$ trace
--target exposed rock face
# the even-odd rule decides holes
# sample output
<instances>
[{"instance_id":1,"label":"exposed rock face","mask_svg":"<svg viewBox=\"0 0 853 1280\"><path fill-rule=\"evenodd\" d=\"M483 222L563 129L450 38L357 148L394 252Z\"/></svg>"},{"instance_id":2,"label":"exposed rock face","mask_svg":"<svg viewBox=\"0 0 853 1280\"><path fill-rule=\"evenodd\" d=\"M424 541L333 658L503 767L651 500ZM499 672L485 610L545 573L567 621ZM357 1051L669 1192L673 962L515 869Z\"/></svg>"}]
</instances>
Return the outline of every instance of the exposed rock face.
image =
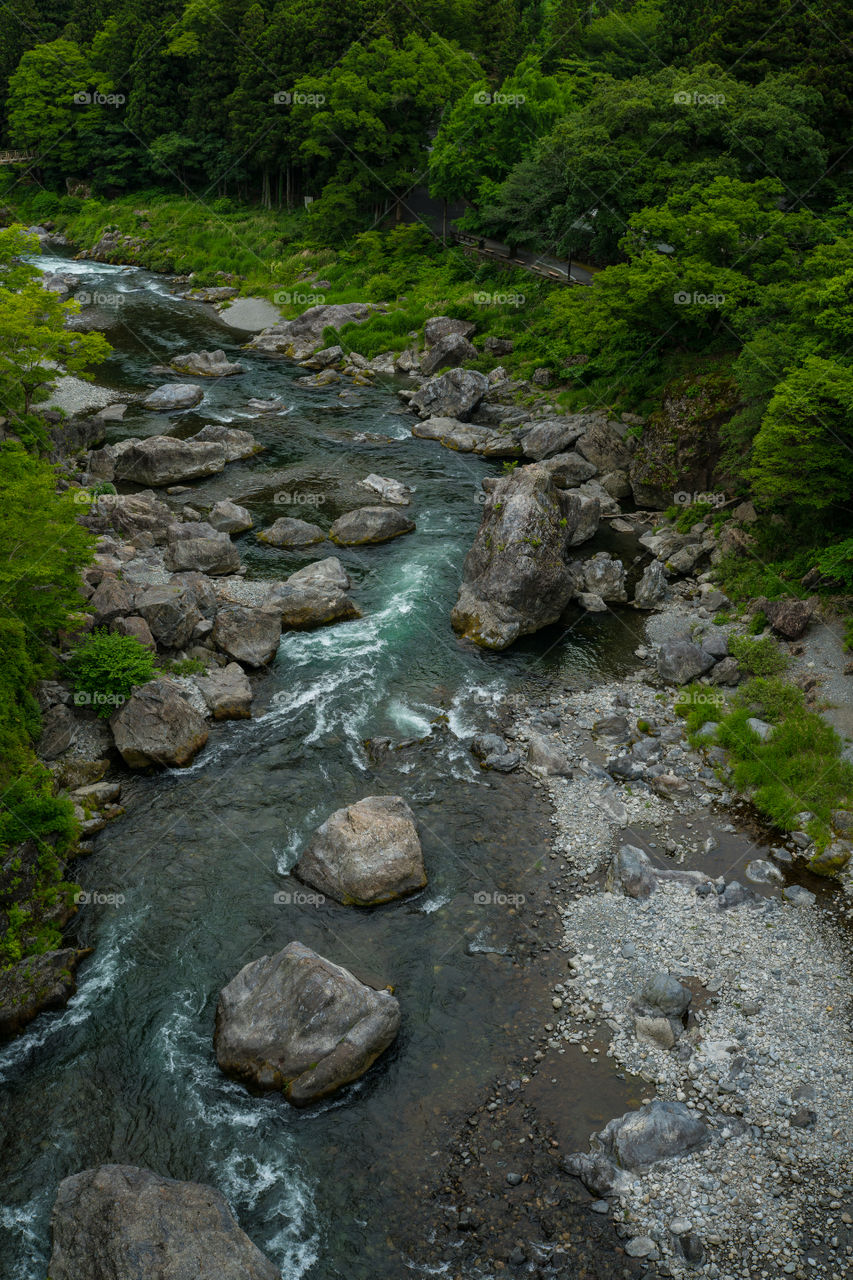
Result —
<instances>
[{"instance_id":1,"label":"exposed rock face","mask_svg":"<svg viewBox=\"0 0 853 1280\"><path fill-rule=\"evenodd\" d=\"M208 676L196 678L196 683L214 720L248 718L251 712L252 692L250 682L240 666L235 662L231 662L226 667L212 670Z\"/></svg>"},{"instance_id":2,"label":"exposed rock face","mask_svg":"<svg viewBox=\"0 0 853 1280\"><path fill-rule=\"evenodd\" d=\"M298 547L312 545L325 540L326 535L322 529L315 524L291 517L280 517L268 529L260 531L257 535L259 541L281 548Z\"/></svg>"},{"instance_id":3,"label":"exposed rock face","mask_svg":"<svg viewBox=\"0 0 853 1280\"><path fill-rule=\"evenodd\" d=\"M121 615L130 614L134 606L134 591L126 582L112 575L105 575L89 600L89 605L93 612L96 626L102 627Z\"/></svg>"},{"instance_id":4,"label":"exposed rock face","mask_svg":"<svg viewBox=\"0 0 853 1280\"><path fill-rule=\"evenodd\" d=\"M737 403L737 390L731 379L718 375L692 375L669 384L664 394L661 410L651 415L644 427L629 465L629 477L637 506L661 509L673 504L675 492L713 492L719 487L714 474L720 456L719 428L730 416Z\"/></svg>"},{"instance_id":5,"label":"exposed rock face","mask_svg":"<svg viewBox=\"0 0 853 1280\"><path fill-rule=\"evenodd\" d=\"M214 505L208 515L208 523L217 531L231 535L249 530L253 525L252 517L246 508L226 499L218 502Z\"/></svg>"},{"instance_id":6,"label":"exposed rock face","mask_svg":"<svg viewBox=\"0 0 853 1280\"><path fill-rule=\"evenodd\" d=\"M240 556L229 535L214 529L208 522L187 522L175 526L170 530L167 560L170 568L177 572L191 570L210 575L234 574L240 567Z\"/></svg>"},{"instance_id":7,"label":"exposed rock face","mask_svg":"<svg viewBox=\"0 0 853 1280\"><path fill-rule=\"evenodd\" d=\"M418 438L438 440L444 447L461 452L472 452L491 457L520 457L522 448L515 433L506 434L489 427L462 422L454 418L435 416L414 425L411 433Z\"/></svg>"},{"instance_id":8,"label":"exposed rock face","mask_svg":"<svg viewBox=\"0 0 853 1280\"><path fill-rule=\"evenodd\" d=\"M479 353L461 333L449 333L439 339L421 358L421 369L424 375L430 376L442 368L457 367L469 360L476 359Z\"/></svg>"},{"instance_id":9,"label":"exposed rock face","mask_svg":"<svg viewBox=\"0 0 853 1280\"><path fill-rule=\"evenodd\" d=\"M173 1181L141 1168L117 1165L105 1165L68 1177L60 1183L52 1215L53 1250L49 1266L50 1280L179 1280L281 1280L280 1274L241 1230L221 1194L213 1188L198 1183Z\"/></svg>"},{"instance_id":10,"label":"exposed rock face","mask_svg":"<svg viewBox=\"0 0 853 1280\"><path fill-rule=\"evenodd\" d=\"M399 511L382 507L363 507L344 514L335 521L329 532L329 538L338 545L347 546L381 543L415 530L415 523Z\"/></svg>"},{"instance_id":11,"label":"exposed rock face","mask_svg":"<svg viewBox=\"0 0 853 1280\"><path fill-rule=\"evenodd\" d=\"M663 643L658 652L657 665L658 673L668 683L676 685L686 684L707 671L714 665L713 657L685 638L677 638Z\"/></svg>"},{"instance_id":12,"label":"exposed rock face","mask_svg":"<svg viewBox=\"0 0 853 1280\"><path fill-rule=\"evenodd\" d=\"M88 955L90 951L68 948L26 958L11 967L0 972L0 1036L9 1036L17 1033L43 1010L62 1008L76 991L75 971L80 960Z\"/></svg>"},{"instance_id":13,"label":"exposed rock face","mask_svg":"<svg viewBox=\"0 0 853 1280\"><path fill-rule=\"evenodd\" d=\"M292 942L275 956L266 956L245 966L220 994L216 1017L215 1052L222 1071L261 1088L281 1090L292 1104L304 1105L333 1092L362 1075L395 1038L401 1021L398 1001L386 990L377 991L360 982L349 971L320 956L298 942Z\"/></svg>"},{"instance_id":14,"label":"exposed rock face","mask_svg":"<svg viewBox=\"0 0 853 1280\"><path fill-rule=\"evenodd\" d=\"M158 388L143 400L143 406L147 409L165 412L170 412L191 407L197 404L203 397L203 391L200 386L192 384L169 383Z\"/></svg>"},{"instance_id":15,"label":"exposed rock face","mask_svg":"<svg viewBox=\"0 0 853 1280\"><path fill-rule=\"evenodd\" d=\"M599 472L604 473L627 468L630 461L631 454L624 440L625 429L622 424L608 421L603 415L597 415L577 442L576 450L597 467Z\"/></svg>"},{"instance_id":16,"label":"exposed rock face","mask_svg":"<svg viewBox=\"0 0 853 1280\"><path fill-rule=\"evenodd\" d=\"M361 611L345 591L336 586L314 582L293 583L290 579L283 587L275 591L269 598L267 607L280 613L282 627L286 629L307 629L335 622L361 617Z\"/></svg>"},{"instance_id":17,"label":"exposed rock face","mask_svg":"<svg viewBox=\"0 0 853 1280\"><path fill-rule=\"evenodd\" d=\"M143 768L153 765L172 767L188 765L207 740L208 731L203 719L189 704L174 681L164 677L149 682L135 689L128 700L110 719L116 746L128 767Z\"/></svg>"},{"instance_id":18,"label":"exposed rock face","mask_svg":"<svg viewBox=\"0 0 853 1280\"><path fill-rule=\"evenodd\" d=\"M134 543L138 539L151 539L147 544L163 545L167 540L169 528L175 523L174 515L168 506L155 496L152 491L128 495L109 495L109 501L102 499L81 518L81 522L97 533L115 532Z\"/></svg>"},{"instance_id":19,"label":"exposed rock face","mask_svg":"<svg viewBox=\"0 0 853 1280\"><path fill-rule=\"evenodd\" d=\"M182 440L166 436L155 436L133 442L115 458L115 478L136 483L161 487L218 473L224 469L226 458L225 449L219 443L198 441L194 439Z\"/></svg>"},{"instance_id":20,"label":"exposed rock face","mask_svg":"<svg viewBox=\"0 0 853 1280\"><path fill-rule=\"evenodd\" d=\"M465 339L471 338L475 330L475 324L466 321L445 316L434 316L427 319L424 325L424 335L425 343L428 348L434 347L437 343L451 335L457 335Z\"/></svg>"},{"instance_id":21,"label":"exposed rock face","mask_svg":"<svg viewBox=\"0 0 853 1280\"><path fill-rule=\"evenodd\" d=\"M654 868L644 851L634 846L626 845L621 847L615 856L608 874L607 887L610 891L620 886L627 896L637 899L647 898L658 888L658 881Z\"/></svg>"},{"instance_id":22,"label":"exposed rock face","mask_svg":"<svg viewBox=\"0 0 853 1280\"><path fill-rule=\"evenodd\" d=\"M136 607L140 616L145 620L155 640L166 649L183 649L189 642L195 627L202 617L192 596L181 582L174 582L148 587L137 598Z\"/></svg>"},{"instance_id":23,"label":"exposed rock face","mask_svg":"<svg viewBox=\"0 0 853 1280\"><path fill-rule=\"evenodd\" d=\"M597 468L578 453L570 451L556 454L543 460L540 464L552 475L560 487L567 488L573 488L581 485L592 479L596 474Z\"/></svg>"},{"instance_id":24,"label":"exposed rock face","mask_svg":"<svg viewBox=\"0 0 853 1280\"><path fill-rule=\"evenodd\" d=\"M279 644L281 627L278 612L270 608L259 609L235 605L220 608L210 635L216 647L233 659L249 667L259 667L268 664L276 654Z\"/></svg>"},{"instance_id":25,"label":"exposed rock face","mask_svg":"<svg viewBox=\"0 0 853 1280\"><path fill-rule=\"evenodd\" d=\"M347 905L370 906L389 901L423 888L426 882L422 851L412 811L400 796L369 797L333 813L320 827L294 868L297 876L326 895Z\"/></svg>"},{"instance_id":26,"label":"exposed rock face","mask_svg":"<svg viewBox=\"0 0 853 1280\"><path fill-rule=\"evenodd\" d=\"M764 613L773 630L788 640L798 640L805 632L814 614L813 604L809 601L790 599L786 599L772 602L762 599L754 602L753 609Z\"/></svg>"},{"instance_id":27,"label":"exposed rock face","mask_svg":"<svg viewBox=\"0 0 853 1280\"><path fill-rule=\"evenodd\" d=\"M253 435L248 431L228 427L222 424L207 424L190 439L194 442L221 444L225 454L226 462L232 462L250 457L260 451L261 447Z\"/></svg>"},{"instance_id":28,"label":"exposed rock face","mask_svg":"<svg viewBox=\"0 0 853 1280\"><path fill-rule=\"evenodd\" d=\"M245 372L244 367L238 363L230 362L222 349L212 351L194 352L174 357L170 362L171 367L179 372L191 375L215 378L238 375Z\"/></svg>"},{"instance_id":29,"label":"exposed rock face","mask_svg":"<svg viewBox=\"0 0 853 1280\"><path fill-rule=\"evenodd\" d=\"M156 643L149 626L145 619L140 616L132 615L128 617L121 617L114 620L110 627L111 631L120 635L136 637L143 646L156 653Z\"/></svg>"},{"instance_id":30,"label":"exposed rock face","mask_svg":"<svg viewBox=\"0 0 853 1280\"><path fill-rule=\"evenodd\" d=\"M520 637L557 621L572 596L574 585L568 562L568 549L594 532L598 516L598 507L572 492L559 488L545 467L534 465L519 469L492 484L488 490L482 523L464 565L463 582L450 620L458 632L486 648L503 649Z\"/></svg>"},{"instance_id":31,"label":"exposed rock face","mask_svg":"<svg viewBox=\"0 0 853 1280\"><path fill-rule=\"evenodd\" d=\"M428 418L433 416L446 417L467 421L479 405L489 387L488 378L483 374L472 370L452 369L445 373L430 379L409 401L410 407L418 413L421 418Z\"/></svg>"},{"instance_id":32,"label":"exposed rock face","mask_svg":"<svg viewBox=\"0 0 853 1280\"><path fill-rule=\"evenodd\" d=\"M528 740L527 766L548 776L572 777L573 772L562 746L552 741L543 734L530 730Z\"/></svg>"},{"instance_id":33,"label":"exposed rock face","mask_svg":"<svg viewBox=\"0 0 853 1280\"><path fill-rule=\"evenodd\" d=\"M358 303L320 304L310 307L296 319L283 321L261 332L250 342L249 346L264 351L287 354L299 359L305 358L321 347L323 334L326 327L338 329L349 323L363 324L375 311L385 309L374 304Z\"/></svg>"}]
</instances>

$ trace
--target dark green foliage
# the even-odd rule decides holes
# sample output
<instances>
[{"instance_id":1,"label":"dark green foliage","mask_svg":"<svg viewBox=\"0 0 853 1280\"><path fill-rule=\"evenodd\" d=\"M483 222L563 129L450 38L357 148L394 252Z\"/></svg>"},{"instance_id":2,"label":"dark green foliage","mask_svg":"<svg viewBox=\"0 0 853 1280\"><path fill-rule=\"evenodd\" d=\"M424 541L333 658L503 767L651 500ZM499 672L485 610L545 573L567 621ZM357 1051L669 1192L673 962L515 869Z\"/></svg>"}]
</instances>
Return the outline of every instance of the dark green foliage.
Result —
<instances>
[{"instance_id":1,"label":"dark green foliage","mask_svg":"<svg viewBox=\"0 0 853 1280\"><path fill-rule=\"evenodd\" d=\"M91 706L101 717L108 718L127 700L134 688L152 679L155 675L154 656L135 636L125 636L102 629L96 631L75 650L69 663L69 670L75 686L75 701Z\"/></svg>"},{"instance_id":2,"label":"dark green foliage","mask_svg":"<svg viewBox=\"0 0 853 1280\"><path fill-rule=\"evenodd\" d=\"M759 639L741 635L731 635L729 639L729 653L738 660L740 666L748 675L765 677L779 675L788 667L788 658L770 636Z\"/></svg>"}]
</instances>

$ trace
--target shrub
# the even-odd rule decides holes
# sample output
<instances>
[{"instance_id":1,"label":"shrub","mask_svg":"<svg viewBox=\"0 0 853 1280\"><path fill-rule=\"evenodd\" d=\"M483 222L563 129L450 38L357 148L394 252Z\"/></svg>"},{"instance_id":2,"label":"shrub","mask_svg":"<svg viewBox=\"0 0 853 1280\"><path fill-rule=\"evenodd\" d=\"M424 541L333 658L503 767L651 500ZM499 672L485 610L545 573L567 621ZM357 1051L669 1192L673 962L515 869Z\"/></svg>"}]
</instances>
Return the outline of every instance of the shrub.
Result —
<instances>
[{"instance_id":1,"label":"shrub","mask_svg":"<svg viewBox=\"0 0 853 1280\"><path fill-rule=\"evenodd\" d=\"M731 635L729 639L729 653L738 660L741 667L748 675L766 677L780 674L788 666L788 658L770 637L755 639L745 636Z\"/></svg>"},{"instance_id":2,"label":"shrub","mask_svg":"<svg viewBox=\"0 0 853 1280\"><path fill-rule=\"evenodd\" d=\"M154 656L135 636L124 636L100 629L79 646L72 656L69 666L75 689L75 701L83 705L92 705L99 716L108 717L127 700L134 688L152 679L155 675Z\"/></svg>"}]
</instances>

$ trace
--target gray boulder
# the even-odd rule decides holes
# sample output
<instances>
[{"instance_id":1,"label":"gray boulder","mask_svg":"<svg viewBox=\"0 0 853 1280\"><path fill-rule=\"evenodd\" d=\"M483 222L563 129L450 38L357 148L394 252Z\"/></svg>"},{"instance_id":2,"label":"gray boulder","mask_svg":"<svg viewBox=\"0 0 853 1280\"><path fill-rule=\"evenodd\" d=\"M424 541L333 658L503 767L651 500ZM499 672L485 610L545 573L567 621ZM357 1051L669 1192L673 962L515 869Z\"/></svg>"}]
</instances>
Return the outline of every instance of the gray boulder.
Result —
<instances>
[{"instance_id":1,"label":"gray boulder","mask_svg":"<svg viewBox=\"0 0 853 1280\"><path fill-rule=\"evenodd\" d=\"M253 525L253 520L247 509L229 500L225 499L214 504L209 513L207 521L217 532L221 532L231 535L249 530Z\"/></svg>"},{"instance_id":2,"label":"gray boulder","mask_svg":"<svg viewBox=\"0 0 853 1280\"><path fill-rule=\"evenodd\" d=\"M385 309L378 305L354 302L339 304L318 304L310 307L295 319L281 321L258 334L248 343L249 347L269 352L283 353L297 359L304 359L322 347L324 329L328 327L339 329L348 323L362 324L376 311Z\"/></svg>"},{"instance_id":3,"label":"gray boulder","mask_svg":"<svg viewBox=\"0 0 853 1280\"><path fill-rule=\"evenodd\" d=\"M191 375L215 378L232 376L244 373L245 369L241 364L230 362L222 349L212 351L193 352L174 357L170 362L170 366L178 372Z\"/></svg>"},{"instance_id":4,"label":"gray boulder","mask_svg":"<svg viewBox=\"0 0 853 1280\"><path fill-rule=\"evenodd\" d=\"M170 412L191 407L197 404L203 397L203 391L200 386L193 384L172 383L161 386L147 396L143 401L143 408L164 412Z\"/></svg>"},{"instance_id":5,"label":"gray boulder","mask_svg":"<svg viewBox=\"0 0 853 1280\"><path fill-rule=\"evenodd\" d=\"M248 718L251 714L252 690L249 680L237 662L231 662L226 667L213 669L207 676L196 678L196 683L214 720Z\"/></svg>"},{"instance_id":6,"label":"gray boulder","mask_svg":"<svg viewBox=\"0 0 853 1280\"><path fill-rule=\"evenodd\" d=\"M346 592L338 587L327 583L311 582L294 583L289 581L270 595L266 607L279 611L282 629L308 629L332 623L361 617L361 611Z\"/></svg>"},{"instance_id":7,"label":"gray boulder","mask_svg":"<svg viewBox=\"0 0 853 1280\"><path fill-rule=\"evenodd\" d=\"M109 495L109 502L102 498L81 517L81 523L96 533L116 533L131 542L143 541L149 545L162 545L166 543L169 530L176 521L170 508L149 490L141 493Z\"/></svg>"},{"instance_id":8,"label":"gray boulder","mask_svg":"<svg viewBox=\"0 0 853 1280\"><path fill-rule=\"evenodd\" d=\"M619 888L629 897L637 899L647 898L658 888L658 878L651 862L642 849L625 844L614 857L609 870L606 883L608 890L613 891Z\"/></svg>"},{"instance_id":9,"label":"gray boulder","mask_svg":"<svg viewBox=\"0 0 853 1280\"><path fill-rule=\"evenodd\" d=\"M232 574L240 568L240 556L228 534L214 529L208 522L194 522L190 521L173 527L169 533L167 560L168 567L177 572L191 570L214 576Z\"/></svg>"},{"instance_id":10,"label":"gray boulder","mask_svg":"<svg viewBox=\"0 0 853 1280\"><path fill-rule=\"evenodd\" d=\"M657 659L657 669L660 676L669 684L680 685L686 684L707 671L715 664L713 658L686 638L677 638L664 642L660 647Z\"/></svg>"},{"instance_id":11,"label":"gray boulder","mask_svg":"<svg viewBox=\"0 0 853 1280\"><path fill-rule=\"evenodd\" d=\"M225 449L219 443L177 439L166 436L155 436L135 441L115 459L115 479L161 487L218 473L224 469L226 458Z\"/></svg>"},{"instance_id":12,"label":"gray boulder","mask_svg":"<svg viewBox=\"0 0 853 1280\"><path fill-rule=\"evenodd\" d=\"M221 444L227 462L232 462L248 458L259 452L262 447L250 432L240 429L228 427L222 424L207 424L190 439L194 442Z\"/></svg>"},{"instance_id":13,"label":"gray boulder","mask_svg":"<svg viewBox=\"0 0 853 1280\"><path fill-rule=\"evenodd\" d=\"M445 316L434 316L428 318L424 325L424 337L426 348L431 348L444 339L451 335L457 335L466 340L473 335L476 326L470 322Z\"/></svg>"},{"instance_id":14,"label":"gray boulder","mask_svg":"<svg viewBox=\"0 0 853 1280\"><path fill-rule=\"evenodd\" d=\"M650 1103L609 1122L599 1135L600 1147L621 1168L632 1170L645 1168L659 1161L685 1154L708 1141L708 1129L698 1115L681 1103L657 1099Z\"/></svg>"},{"instance_id":15,"label":"gray boulder","mask_svg":"<svg viewBox=\"0 0 853 1280\"><path fill-rule=\"evenodd\" d=\"M586 591L598 595L604 602L622 602L628 600L625 584L626 573L622 562L606 552L600 552L583 564L583 575Z\"/></svg>"},{"instance_id":16,"label":"gray boulder","mask_svg":"<svg viewBox=\"0 0 853 1280\"><path fill-rule=\"evenodd\" d=\"M576 452L571 452L558 453L543 460L540 464L553 476L556 483L563 488L575 488L591 480L596 474L596 467Z\"/></svg>"},{"instance_id":17,"label":"gray boulder","mask_svg":"<svg viewBox=\"0 0 853 1280\"><path fill-rule=\"evenodd\" d=\"M106 573L90 598L89 605L93 613L96 626L101 627L111 622L119 616L133 614L135 593L129 584L113 575Z\"/></svg>"},{"instance_id":18,"label":"gray boulder","mask_svg":"<svg viewBox=\"0 0 853 1280\"><path fill-rule=\"evenodd\" d=\"M220 993L216 1016L215 1050L222 1071L256 1087L281 1090L291 1103L301 1106L334 1092L362 1075L396 1038L400 1023L399 1003L388 990L375 990L358 981L349 971L320 956L298 942L292 942L277 954L247 964Z\"/></svg>"},{"instance_id":19,"label":"gray boulder","mask_svg":"<svg viewBox=\"0 0 853 1280\"><path fill-rule=\"evenodd\" d=\"M544 735L534 730L530 730L528 738L527 764L529 768L549 776L572 777L573 771L568 761L565 751L561 745L552 741Z\"/></svg>"},{"instance_id":20,"label":"gray boulder","mask_svg":"<svg viewBox=\"0 0 853 1280\"><path fill-rule=\"evenodd\" d=\"M662 972L654 975L644 983L640 996L640 1001L647 1009L661 1013L666 1017L681 1018L686 1012L692 1000L692 993L672 975L668 973Z\"/></svg>"},{"instance_id":21,"label":"gray boulder","mask_svg":"<svg viewBox=\"0 0 853 1280\"><path fill-rule=\"evenodd\" d=\"M341 590L348 590L351 586L351 581L340 560L336 557L330 556L305 566L301 569L296 571L287 578L287 584L293 586L311 586L336 587Z\"/></svg>"},{"instance_id":22,"label":"gray boulder","mask_svg":"<svg viewBox=\"0 0 853 1280\"><path fill-rule=\"evenodd\" d=\"M667 572L661 560L653 560L645 569L635 589L634 606L640 609L654 609L659 607L665 600L667 592Z\"/></svg>"},{"instance_id":23,"label":"gray boulder","mask_svg":"<svg viewBox=\"0 0 853 1280\"><path fill-rule=\"evenodd\" d=\"M381 543L413 531L416 527L414 522L397 510L381 507L363 507L344 514L334 522L329 532L329 538L338 545L347 546Z\"/></svg>"},{"instance_id":24,"label":"gray boulder","mask_svg":"<svg viewBox=\"0 0 853 1280\"><path fill-rule=\"evenodd\" d=\"M631 458L631 453L624 441L624 427L620 424L609 421L601 414L590 423L582 437L578 440L577 449L586 459L594 464L602 474L627 469Z\"/></svg>"},{"instance_id":25,"label":"gray boulder","mask_svg":"<svg viewBox=\"0 0 853 1280\"><path fill-rule=\"evenodd\" d=\"M422 851L412 810L400 796L371 796L333 813L319 828L293 870L298 877L327 896L347 905L371 906L390 901L423 888L426 882Z\"/></svg>"},{"instance_id":26,"label":"gray boulder","mask_svg":"<svg viewBox=\"0 0 853 1280\"><path fill-rule=\"evenodd\" d=\"M505 773L511 772L518 768L521 762L521 756L519 751L513 748L499 735L495 733L487 732L476 736L471 743L471 751L480 762L482 768Z\"/></svg>"},{"instance_id":27,"label":"gray boulder","mask_svg":"<svg viewBox=\"0 0 853 1280\"><path fill-rule=\"evenodd\" d=\"M180 767L188 765L207 740L208 732L203 717L191 707L174 681L163 677L136 688L127 701L111 718L110 722L116 746L128 767L143 768L153 765Z\"/></svg>"},{"instance_id":28,"label":"gray boulder","mask_svg":"<svg viewBox=\"0 0 853 1280\"><path fill-rule=\"evenodd\" d=\"M557 621L572 597L574 584L568 561L569 550L581 537L592 536L598 513L595 507L590 521L587 501L573 492L559 489L544 466L532 465L518 469L489 485L481 525L464 563L462 585L450 619L456 632L486 648L504 649L516 639Z\"/></svg>"},{"instance_id":29,"label":"gray boulder","mask_svg":"<svg viewBox=\"0 0 853 1280\"><path fill-rule=\"evenodd\" d=\"M453 369L432 378L409 399L409 406L424 419L435 416L452 418L467 422L479 405L489 388L488 378L483 374L472 370Z\"/></svg>"},{"instance_id":30,"label":"gray boulder","mask_svg":"<svg viewBox=\"0 0 853 1280\"><path fill-rule=\"evenodd\" d=\"M136 610L147 624L156 642L166 649L183 649L189 642L194 629L203 616L184 584L179 581L172 581L165 584L151 586L142 591L137 598Z\"/></svg>"},{"instance_id":31,"label":"gray boulder","mask_svg":"<svg viewBox=\"0 0 853 1280\"><path fill-rule=\"evenodd\" d=\"M406 506L410 504L411 496L411 489L401 482L372 473L359 482L360 486L366 488L379 495L383 501L396 505Z\"/></svg>"},{"instance_id":32,"label":"gray boulder","mask_svg":"<svg viewBox=\"0 0 853 1280\"><path fill-rule=\"evenodd\" d=\"M525 432L522 441L524 456L537 461L568 451L585 432L589 423L588 416L580 414L550 419L542 419ZM582 477L585 481L596 474L597 468L592 462L586 462L587 474Z\"/></svg>"},{"instance_id":33,"label":"gray boulder","mask_svg":"<svg viewBox=\"0 0 853 1280\"><path fill-rule=\"evenodd\" d=\"M322 529L315 524L291 517L280 517L268 529L260 531L257 535L259 541L281 548L302 547L325 541L326 535Z\"/></svg>"},{"instance_id":34,"label":"gray boulder","mask_svg":"<svg viewBox=\"0 0 853 1280\"><path fill-rule=\"evenodd\" d=\"M437 340L421 358L421 371L427 378L442 368L457 367L470 360L476 359L479 354L474 346L460 333L449 333Z\"/></svg>"},{"instance_id":35,"label":"gray boulder","mask_svg":"<svg viewBox=\"0 0 853 1280\"><path fill-rule=\"evenodd\" d=\"M268 664L277 652L280 640L281 625L278 611L273 608L260 609L237 605L229 605L218 611L211 634L211 640L217 648L239 663L251 667L260 667Z\"/></svg>"},{"instance_id":36,"label":"gray boulder","mask_svg":"<svg viewBox=\"0 0 853 1280\"><path fill-rule=\"evenodd\" d=\"M51 1280L281 1280L280 1273L241 1230L225 1200L217 1190L199 1183L174 1181L139 1167L104 1164L64 1179L59 1185L51 1220L53 1248L48 1270Z\"/></svg>"}]
</instances>

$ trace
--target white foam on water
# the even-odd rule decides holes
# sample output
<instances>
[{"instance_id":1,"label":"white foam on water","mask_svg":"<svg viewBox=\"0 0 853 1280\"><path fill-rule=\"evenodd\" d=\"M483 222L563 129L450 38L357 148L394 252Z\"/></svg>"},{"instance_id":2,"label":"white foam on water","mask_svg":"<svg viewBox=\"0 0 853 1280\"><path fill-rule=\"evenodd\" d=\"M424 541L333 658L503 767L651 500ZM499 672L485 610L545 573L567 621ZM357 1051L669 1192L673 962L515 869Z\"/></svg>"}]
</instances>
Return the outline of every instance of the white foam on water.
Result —
<instances>
[{"instance_id":1,"label":"white foam on water","mask_svg":"<svg viewBox=\"0 0 853 1280\"><path fill-rule=\"evenodd\" d=\"M411 706L399 699L393 699L388 707L388 713L396 726L402 730L410 732L419 737L431 736L433 727L431 719ZM433 719L438 713L438 708L432 709Z\"/></svg>"},{"instance_id":2,"label":"white foam on water","mask_svg":"<svg viewBox=\"0 0 853 1280\"><path fill-rule=\"evenodd\" d=\"M448 894L444 895L439 895L424 902L419 904L418 911L424 914L432 914L440 909L451 901L451 896Z\"/></svg>"}]
</instances>

